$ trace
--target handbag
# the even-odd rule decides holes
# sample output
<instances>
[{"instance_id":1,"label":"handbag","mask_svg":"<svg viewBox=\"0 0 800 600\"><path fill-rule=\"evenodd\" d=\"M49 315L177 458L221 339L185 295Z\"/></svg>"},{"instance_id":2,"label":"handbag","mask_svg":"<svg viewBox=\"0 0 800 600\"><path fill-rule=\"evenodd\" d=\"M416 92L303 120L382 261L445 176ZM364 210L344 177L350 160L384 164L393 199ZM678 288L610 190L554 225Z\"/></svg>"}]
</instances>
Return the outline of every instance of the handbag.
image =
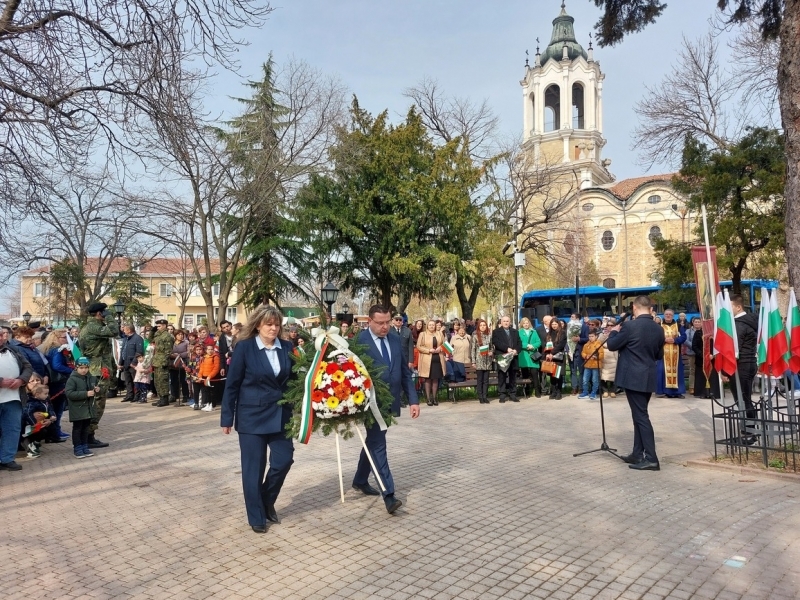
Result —
<instances>
[{"instance_id":1,"label":"handbag","mask_svg":"<svg viewBox=\"0 0 800 600\"><path fill-rule=\"evenodd\" d=\"M546 374L553 375L557 369L557 365L551 361L545 361L541 363L540 370L541 372Z\"/></svg>"},{"instance_id":2,"label":"handbag","mask_svg":"<svg viewBox=\"0 0 800 600\"><path fill-rule=\"evenodd\" d=\"M552 359L554 361L563 361L564 359L564 353L562 352L558 352L553 354Z\"/></svg>"},{"instance_id":3,"label":"handbag","mask_svg":"<svg viewBox=\"0 0 800 600\"><path fill-rule=\"evenodd\" d=\"M530 354L530 358L535 362L540 362L543 357L542 353L538 351L531 351Z\"/></svg>"}]
</instances>

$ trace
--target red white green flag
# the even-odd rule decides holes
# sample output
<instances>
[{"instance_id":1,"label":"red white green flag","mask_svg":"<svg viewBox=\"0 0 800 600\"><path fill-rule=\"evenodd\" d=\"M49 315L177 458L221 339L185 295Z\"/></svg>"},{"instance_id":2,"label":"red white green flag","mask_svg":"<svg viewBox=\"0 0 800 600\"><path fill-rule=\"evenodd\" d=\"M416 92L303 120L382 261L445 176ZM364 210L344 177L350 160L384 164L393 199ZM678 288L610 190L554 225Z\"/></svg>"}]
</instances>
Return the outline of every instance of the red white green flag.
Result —
<instances>
[{"instance_id":1,"label":"red white green flag","mask_svg":"<svg viewBox=\"0 0 800 600\"><path fill-rule=\"evenodd\" d=\"M788 368L787 359L789 351L786 333L777 305L777 293L771 294L762 288L762 311L759 330L759 348L758 359L760 372L776 377L781 377Z\"/></svg>"},{"instance_id":2,"label":"red white green flag","mask_svg":"<svg viewBox=\"0 0 800 600\"><path fill-rule=\"evenodd\" d=\"M757 341L757 361L760 373L764 374L768 374L768 370L766 365L767 359L767 340L768 324L769 302L769 293L767 289L762 287L760 291L760 297Z\"/></svg>"},{"instance_id":3,"label":"red white green flag","mask_svg":"<svg viewBox=\"0 0 800 600\"><path fill-rule=\"evenodd\" d=\"M790 288L790 295L786 323L786 332L790 355L788 360L789 368L795 374L800 373L800 310L797 304L794 288Z\"/></svg>"},{"instance_id":4,"label":"red white green flag","mask_svg":"<svg viewBox=\"0 0 800 600\"><path fill-rule=\"evenodd\" d=\"M717 294L714 336L714 345L715 365L717 370L728 375L733 375L736 370L739 351L738 346L738 338L735 331L735 326L731 303L727 288L721 293Z\"/></svg>"}]
</instances>

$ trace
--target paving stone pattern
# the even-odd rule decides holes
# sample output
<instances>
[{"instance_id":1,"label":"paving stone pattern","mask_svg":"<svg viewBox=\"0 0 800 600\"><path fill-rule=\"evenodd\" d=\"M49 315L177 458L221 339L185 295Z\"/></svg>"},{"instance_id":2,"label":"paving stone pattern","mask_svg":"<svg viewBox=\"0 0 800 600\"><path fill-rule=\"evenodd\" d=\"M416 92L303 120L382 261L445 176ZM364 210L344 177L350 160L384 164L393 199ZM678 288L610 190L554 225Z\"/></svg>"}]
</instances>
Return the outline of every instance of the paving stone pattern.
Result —
<instances>
[{"instance_id":1,"label":"paving stone pattern","mask_svg":"<svg viewBox=\"0 0 800 600\"><path fill-rule=\"evenodd\" d=\"M390 462L403 508L388 516L380 498L364 496L349 487L360 448L358 437L342 443L346 503L340 504L334 438L313 437L309 446L296 445L294 465L276 507L283 522L258 536L247 525L241 492L237 437L220 434L217 413L123 404L111 399L98 436L113 444L85 460L73 459L69 444L45 445L41 459L19 459L23 472L0 472L0 578L3 598L152 598L447 599L452 598L675 599L800 598L797 566L800 562L800 486L797 482L682 466L683 460L713 453L709 404L700 400L653 400L652 409L662 472L635 472L606 452L574 458L571 453L600 446L599 405L570 396L560 401L529 399L517 404L463 402L422 409L422 416L413 423L407 415L388 433ZM607 401L609 443L627 454L633 441L629 412L624 398Z\"/></svg>"}]
</instances>

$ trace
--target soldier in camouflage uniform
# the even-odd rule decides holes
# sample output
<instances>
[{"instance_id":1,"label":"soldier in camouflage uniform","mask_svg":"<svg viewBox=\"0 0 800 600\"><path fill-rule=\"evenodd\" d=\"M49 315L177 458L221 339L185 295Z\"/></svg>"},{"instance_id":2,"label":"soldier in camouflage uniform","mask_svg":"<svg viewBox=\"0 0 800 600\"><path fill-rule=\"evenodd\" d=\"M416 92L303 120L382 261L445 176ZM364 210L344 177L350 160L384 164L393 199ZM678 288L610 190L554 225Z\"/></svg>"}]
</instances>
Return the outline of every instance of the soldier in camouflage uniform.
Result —
<instances>
[{"instance_id":1,"label":"soldier in camouflage uniform","mask_svg":"<svg viewBox=\"0 0 800 600\"><path fill-rule=\"evenodd\" d=\"M159 407L168 406L170 402L169 370L170 358L174 344L174 337L167 331L168 321L164 319L156 320L156 330L151 342L155 346L152 362L154 372L153 379L159 399L154 405Z\"/></svg>"},{"instance_id":2,"label":"soldier in camouflage uniform","mask_svg":"<svg viewBox=\"0 0 800 600\"><path fill-rule=\"evenodd\" d=\"M98 378L98 384L100 391L95 398L96 417L92 419L90 426L89 443L90 448L108 447L108 443L101 442L94 436L104 412L108 391L115 368L111 340L120 336L117 324L112 318L108 324L105 319L107 305L103 303L94 303L87 308L90 318L87 323L80 331L80 348L83 355L89 359L90 369L90 374Z\"/></svg>"}]
</instances>

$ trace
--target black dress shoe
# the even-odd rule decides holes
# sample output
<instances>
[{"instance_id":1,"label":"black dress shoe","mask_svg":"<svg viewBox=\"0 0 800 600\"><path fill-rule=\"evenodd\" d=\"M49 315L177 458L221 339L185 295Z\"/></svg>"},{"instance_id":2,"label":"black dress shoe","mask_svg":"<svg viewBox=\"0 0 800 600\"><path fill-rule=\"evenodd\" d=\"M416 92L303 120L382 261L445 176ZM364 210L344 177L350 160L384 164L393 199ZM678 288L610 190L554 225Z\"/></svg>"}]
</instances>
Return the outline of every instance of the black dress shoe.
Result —
<instances>
[{"instance_id":1,"label":"black dress shoe","mask_svg":"<svg viewBox=\"0 0 800 600\"><path fill-rule=\"evenodd\" d=\"M392 494L385 497L384 500L386 506L387 512L391 514L401 507L403 503Z\"/></svg>"},{"instance_id":2,"label":"black dress shoe","mask_svg":"<svg viewBox=\"0 0 800 600\"><path fill-rule=\"evenodd\" d=\"M267 520L273 523L279 524L280 520L275 510L274 505L265 505L266 510Z\"/></svg>"},{"instance_id":3,"label":"black dress shoe","mask_svg":"<svg viewBox=\"0 0 800 600\"><path fill-rule=\"evenodd\" d=\"M251 526L252 530L257 533L262 534L266 533L267 529L266 525L262 526Z\"/></svg>"},{"instance_id":4,"label":"black dress shoe","mask_svg":"<svg viewBox=\"0 0 800 600\"><path fill-rule=\"evenodd\" d=\"M621 460L622 460L626 463L631 464L636 464L642 461L641 457L637 457L632 454L631 454L629 455L620 456Z\"/></svg>"},{"instance_id":5,"label":"black dress shoe","mask_svg":"<svg viewBox=\"0 0 800 600\"><path fill-rule=\"evenodd\" d=\"M90 437L88 441L88 447L91 448L104 448L109 446L109 444L101 441L93 437Z\"/></svg>"},{"instance_id":6,"label":"black dress shoe","mask_svg":"<svg viewBox=\"0 0 800 600\"><path fill-rule=\"evenodd\" d=\"M368 484L357 484L353 483L352 487L360 491L364 494L370 496L376 496L381 495L381 492L374 488Z\"/></svg>"},{"instance_id":7,"label":"black dress shoe","mask_svg":"<svg viewBox=\"0 0 800 600\"><path fill-rule=\"evenodd\" d=\"M520 400L516 398L511 398L511 402L520 402Z\"/></svg>"},{"instance_id":8,"label":"black dress shoe","mask_svg":"<svg viewBox=\"0 0 800 600\"><path fill-rule=\"evenodd\" d=\"M637 463L628 465L630 469L639 470L645 470L658 471L660 470L660 466L658 462L652 462L645 459Z\"/></svg>"}]
</instances>

